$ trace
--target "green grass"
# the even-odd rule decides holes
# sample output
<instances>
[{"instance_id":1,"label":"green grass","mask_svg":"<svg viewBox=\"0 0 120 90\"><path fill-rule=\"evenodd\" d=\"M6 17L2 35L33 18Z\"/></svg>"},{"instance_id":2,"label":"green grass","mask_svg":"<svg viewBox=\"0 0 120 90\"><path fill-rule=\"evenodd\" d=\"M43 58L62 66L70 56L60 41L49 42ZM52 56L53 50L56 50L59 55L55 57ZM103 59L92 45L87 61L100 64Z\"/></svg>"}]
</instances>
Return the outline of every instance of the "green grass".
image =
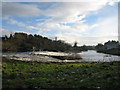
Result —
<instances>
[{"instance_id":1,"label":"green grass","mask_svg":"<svg viewBox=\"0 0 120 90\"><path fill-rule=\"evenodd\" d=\"M3 76L2 77L3 89L10 88L51 88L78 88L81 90L91 89L92 90L100 90L101 87L102 89L103 90L111 90L116 89L114 90L119 90L120 86L120 79L119 74L120 76L120 71L118 70L120 67L120 62L113 62L107 63L109 62L99 63L95 62L87 63L89 62L75 63L49 63L31 62L25 62L21 61L9 60L5 58L3 58L2 67L2 72Z\"/></svg>"}]
</instances>

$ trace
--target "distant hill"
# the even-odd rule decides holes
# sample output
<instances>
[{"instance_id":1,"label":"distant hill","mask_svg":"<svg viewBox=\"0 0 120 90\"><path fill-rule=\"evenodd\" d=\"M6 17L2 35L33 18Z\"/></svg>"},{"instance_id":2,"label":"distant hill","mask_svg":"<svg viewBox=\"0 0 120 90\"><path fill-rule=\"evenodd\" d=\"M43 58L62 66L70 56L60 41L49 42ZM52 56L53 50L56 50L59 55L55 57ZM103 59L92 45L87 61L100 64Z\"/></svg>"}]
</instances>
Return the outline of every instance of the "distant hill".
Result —
<instances>
[{"instance_id":1,"label":"distant hill","mask_svg":"<svg viewBox=\"0 0 120 90\"><path fill-rule=\"evenodd\" d=\"M73 50L73 48L70 44L63 42L65 41L57 40L59 41L48 39L47 37L43 37L39 35L31 35L31 34L29 35L25 33L15 33L13 36L11 33L10 37L5 36L3 37L2 38L2 51L5 52L20 52L35 51L41 51L39 50L46 51L61 51L63 52Z\"/></svg>"}]
</instances>

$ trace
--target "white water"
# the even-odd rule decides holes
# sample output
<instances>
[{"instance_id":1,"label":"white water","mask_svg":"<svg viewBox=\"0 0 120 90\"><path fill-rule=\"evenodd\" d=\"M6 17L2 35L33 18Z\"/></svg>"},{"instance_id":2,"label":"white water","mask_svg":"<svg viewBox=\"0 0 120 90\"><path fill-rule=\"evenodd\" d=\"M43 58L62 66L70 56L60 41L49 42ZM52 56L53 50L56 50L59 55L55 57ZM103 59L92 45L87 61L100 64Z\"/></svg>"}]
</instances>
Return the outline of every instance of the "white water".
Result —
<instances>
[{"instance_id":1,"label":"white water","mask_svg":"<svg viewBox=\"0 0 120 90\"><path fill-rule=\"evenodd\" d=\"M97 62L95 61L99 62L97 61L102 62L107 62L116 61L120 61L120 56L112 55L108 54L98 53L96 51L92 50L87 50L89 51L86 51L79 53L83 59L83 61L92 62Z\"/></svg>"}]
</instances>

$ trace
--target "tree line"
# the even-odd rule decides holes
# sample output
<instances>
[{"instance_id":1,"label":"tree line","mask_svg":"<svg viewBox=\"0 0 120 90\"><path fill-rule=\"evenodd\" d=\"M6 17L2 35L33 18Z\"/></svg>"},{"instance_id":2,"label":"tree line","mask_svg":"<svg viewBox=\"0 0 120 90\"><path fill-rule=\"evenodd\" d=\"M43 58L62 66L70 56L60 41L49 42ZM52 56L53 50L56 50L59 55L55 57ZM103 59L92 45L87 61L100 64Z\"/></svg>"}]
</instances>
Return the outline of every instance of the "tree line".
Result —
<instances>
[{"instance_id":1,"label":"tree line","mask_svg":"<svg viewBox=\"0 0 120 90\"><path fill-rule=\"evenodd\" d=\"M56 36L55 39L56 40L47 39L49 38L45 37L35 34L33 35L29 34L29 35L25 33L14 33L14 34L13 36L11 33L9 37L5 35L4 37L1 37L2 41L2 52L21 52L36 51L55 51L60 52L58 51L65 52L78 52L85 51L89 49L93 49L95 47L91 46L88 46L84 45L80 47L76 45L78 44L75 42L73 46L72 45L61 40L57 40Z\"/></svg>"},{"instance_id":2,"label":"tree line","mask_svg":"<svg viewBox=\"0 0 120 90\"><path fill-rule=\"evenodd\" d=\"M42 51L53 51L60 52L58 51L65 52L78 52L90 50L97 50L97 52L99 52L111 54L120 55L120 45L118 41L112 41L114 40L106 42L103 44L99 43L98 45L94 46L87 46L85 45L81 46L77 46L77 42L76 41L72 47L72 45L61 40L57 40L55 37L55 40L47 39L49 38L45 37L35 34L33 35L29 34L29 35L25 33L15 33L12 35L11 33L9 37L5 35L4 37L1 37L2 41L2 52L21 52Z\"/></svg>"},{"instance_id":3,"label":"tree line","mask_svg":"<svg viewBox=\"0 0 120 90\"><path fill-rule=\"evenodd\" d=\"M14 35L10 34L10 37L7 37L6 34L3 38L2 36L2 51L5 52L21 52L36 51L60 51L64 52L67 51L65 52L70 51L75 49L69 44L64 42L65 41L59 40L53 40L46 38L48 37L43 37L39 35L31 35L31 34L29 35L25 33L15 33Z\"/></svg>"},{"instance_id":4,"label":"tree line","mask_svg":"<svg viewBox=\"0 0 120 90\"><path fill-rule=\"evenodd\" d=\"M95 50L96 48L97 52L105 53L110 54L116 55L120 55L120 43L117 41L113 40L111 41L105 42L104 44L98 43L100 44L96 45Z\"/></svg>"}]
</instances>

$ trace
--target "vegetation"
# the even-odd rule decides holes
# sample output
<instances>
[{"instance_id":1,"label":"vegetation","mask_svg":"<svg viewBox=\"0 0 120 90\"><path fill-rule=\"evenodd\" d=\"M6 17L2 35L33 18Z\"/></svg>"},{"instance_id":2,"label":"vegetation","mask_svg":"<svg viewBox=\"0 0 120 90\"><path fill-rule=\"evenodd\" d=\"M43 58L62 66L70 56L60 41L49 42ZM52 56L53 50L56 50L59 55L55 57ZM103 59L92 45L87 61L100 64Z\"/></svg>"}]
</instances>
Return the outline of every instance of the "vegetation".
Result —
<instances>
[{"instance_id":1,"label":"vegetation","mask_svg":"<svg viewBox=\"0 0 120 90\"><path fill-rule=\"evenodd\" d=\"M31 35L27 35L26 33L15 33L14 35L10 35L10 37L4 36L6 37L2 37L2 47L3 45L2 50L4 52L21 52L34 51L32 50L37 51L41 50L50 51L64 51L62 52L74 50L70 44L63 42L65 41L57 40L59 41L48 39L47 37L43 37L39 35L37 35L35 34L34 36L30 34Z\"/></svg>"},{"instance_id":2,"label":"vegetation","mask_svg":"<svg viewBox=\"0 0 120 90\"><path fill-rule=\"evenodd\" d=\"M117 41L115 41L111 40L113 41L109 41L105 43L104 44L104 45L100 43L96 46L96 50L99 52L110 54L116 55L120 55L120 43Z\"/></svg>"},{"instance_id":3,"label":"vegetation","mask_svg":"<svg viewBox=\"0 0 120 90\"><path fill-rule=\"evenodd\" d=\"M119 74L120 76L120 70L118 70L120 67L120 62L102 62L96 63L98 62L94 62L88 63L90 62L74 63L49 63L31 62L25 62L21 61L9 60L5 58L3 58L2 66L3 80L3 90L6 89L20 88L22 89L24 88L29 89L33 89L33 88L37 89L44 88L42 89L51 88L74 88L84 90L88 89L93 90L119 90L120 86L120 79Z\"/></svg>"},{"instance_id":4,"label":"vegetation","mask_svg":"<svg viewBox=\"0 0 120 90\"><path fill-rule=\"evenodd\" d=\"M78 45L77 47L77 42L75 42L73 46L69 44L64 42L65 41L57 40L57 37L55 37L55 40L48 39L47 37L43 37L39 35L37 35L35 34L34 36L30 34L30 35L25 34L27 33L15 33L14 35L10 34L10 37L7 37L6 34L3 38L2 36L2 51L5 52L21 52L36 51L55 51L70 52L76 52L85 51L89 49L94 49L94 46L88 46L84 45L80 47Z\"/></svg>"},{"instance_id":5,"label":"vegetation","mask_svg":"<svg viewBox=\"0 0 120 90\"><path fill-rule=\"evenodd\" d=\"M79 47L81 51L94 50L95 50L95 46L88 46L84 45L80 47Z\"/></svg>"},{"instance_id":6,"label":"vegetation","mask_svg":"<svg viewBox=\"0 0 120 90\"><path fill-rule=\"evenodd\" d=\"M95 50L95 46L87 46L85 45L81 46L77 46L78 43L76 41L73 46L75 51L79 51L77 52L81 51L94 50Z\"/></svg>"}]
</instances>

